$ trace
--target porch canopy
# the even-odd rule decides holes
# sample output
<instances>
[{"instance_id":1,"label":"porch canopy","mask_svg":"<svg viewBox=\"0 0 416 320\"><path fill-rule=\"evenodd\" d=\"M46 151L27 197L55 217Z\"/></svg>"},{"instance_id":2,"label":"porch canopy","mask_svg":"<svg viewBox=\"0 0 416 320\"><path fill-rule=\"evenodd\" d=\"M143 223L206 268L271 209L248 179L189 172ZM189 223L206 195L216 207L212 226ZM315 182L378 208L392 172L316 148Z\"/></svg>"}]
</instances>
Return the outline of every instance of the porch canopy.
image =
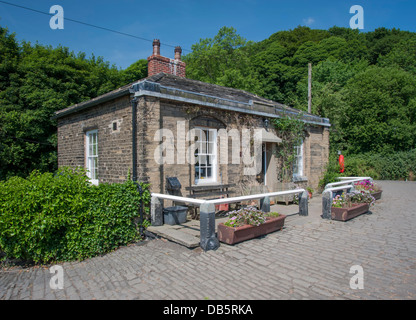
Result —
<instances>
[{"instance_id":1,"label":"porch canopy","mask_svg":"<svg viewBox=\"0 0 416 320\"><path fill-rule=\"evenodd\" d=\"M281 143L282 141L282 139L276 136L273 132L267 130L263 128L262 129L256 132L255 131L254 138L263 142L277 143Z\"/></svg>"}]
</instances>

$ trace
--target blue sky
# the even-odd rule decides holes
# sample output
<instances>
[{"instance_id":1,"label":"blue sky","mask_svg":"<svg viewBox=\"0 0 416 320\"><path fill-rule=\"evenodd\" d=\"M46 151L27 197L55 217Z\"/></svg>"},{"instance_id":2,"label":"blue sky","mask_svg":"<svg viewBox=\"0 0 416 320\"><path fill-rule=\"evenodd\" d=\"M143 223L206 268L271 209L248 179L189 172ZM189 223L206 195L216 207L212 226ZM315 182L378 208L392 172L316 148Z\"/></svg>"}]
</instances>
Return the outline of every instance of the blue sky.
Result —
<instances>
[{"instance_id":1,"label":"blue sky","mask_svg":"<svg viewBox=\"0 0 416 320\"><path fill-rule=\"evenodd\" d=\"M161 54L172 59L174 55L172 46L180 45L184 50L183 54L188 53L192 45L201 39L214 37L222 26L234 27L241 36L248 40L259 41L267 38L277 31L293 29L300 25L307 26L313 29L327 29L333 26L348 27L351 19L350 6L361 5L364 10L364 32L371 31L379 27L394 28L416 32L416 0L356 0L352 1L342 0L327 1L295 0L288 1L272 0L150 0L98 0L4 0L9 2L48 13L51 6L60 5L64 10L64 17L134 35L150 41L145 41L75 23L70 21L65 21L63 30L52 30L49 25L50 16L44 15L8 5L0 2L0 25L16 33L18 39L52 46L63 45L76 53L84 52L89 56L93 53L123 69L139 59L145 59L152 53L151 40L158 38L162 43Z\"/></svg>"}]
</instances>

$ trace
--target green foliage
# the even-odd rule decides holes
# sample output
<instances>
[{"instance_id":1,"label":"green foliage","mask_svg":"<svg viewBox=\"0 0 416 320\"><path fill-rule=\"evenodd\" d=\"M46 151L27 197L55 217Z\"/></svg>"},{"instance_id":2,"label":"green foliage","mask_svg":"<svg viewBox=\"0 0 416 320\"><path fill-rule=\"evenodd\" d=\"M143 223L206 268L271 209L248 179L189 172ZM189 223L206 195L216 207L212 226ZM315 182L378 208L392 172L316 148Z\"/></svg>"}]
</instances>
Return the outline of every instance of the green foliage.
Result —
<instances>
[{"instance_id":1,"label":"green foliage","mask_svg":"<svg viewBox=\"0 0 416 320\"><path fill-rule=\"evenodd\" d=\"M308 99L308 63L312 63L312 113L329 119L331 124L330 133L330 151L342 150L350 156L362 154L382 154L406 152L416 148L416 33L392 29L381 28L365 33L348 28L334 27L327 30L316 30L300 26L292 30L276 32L267 39L256 43L243 39L233 27L222 27L214 38L202 39L191 47L193 51L182 58L187 64L187 77L206 82L246 90L272 100L306 111ZM147 60L139 60L125 70L119 70L101 58L91 57L87 59L83 53L76 54L63 47L52 48L26 42L18 43L14 34L10 34L7 29L0 27L0 179L18 175L24 177L35 169L45 172L56 170L56 123L50 119L55 111L86 100L146 76ZM393 160L387 163L383 174L371 164L365 165L357 158L357 164L350 167L353 172L370 172L381 177L403 177L409 173L395 171L396 165Z\"/></svg>"},{"instance_id":2,"label":"green foliage","mask_svg":"<svg viewBox=\"0 0 416 320\"><path fill-rule=\"evenodd\" d=\"M338 177L342 176L340 172L340 166L338 162L338 157L335 153L331 153L329 157L329 160L326 166L323 176L319 182L319 188L323 190L325 186L329 183L336 182L338 181Z\"/></svg>"},{"instance_id":3,"label":"green foliage","mask_svg":"<svg viewBox=\"0 0 416 320\"><path fill-rule=\"evenodd\" d=\"M14 258L38 262L67 261L91 257L109 252L121 246L140 239L135 219L138 215L138 207L141 200L147 204L151 198L147 185L143 185L145 191L141 199L137 189L136 185L130 180L121 184L102 184L95 186L89 183L83 169L76 169L62 168L56 174L32 172L28 178L14 177L0 183L0 251L4 252L8 258Z\"/></svg>"},{"instance_id":4,"label":"green foliage","mask_svg":"<svg viewBox=\"0 0 416 320\"><path fill-rule=\"evenodd\" d=\"M346 108L339 125L343 132L343 139L355 143L350 143L346 152L353 154L368 152L391 152L413 149L416 145L416 80L414 76L405 71L389 67L383 68L371 66L364 71L349 80L345 87L344 98L346 102Z\"/></svg>"},{"instance_id":5,"label":"green foliage","mask_svg":"<svg viewBox=\"0 0 416 320\"><path fill-rule=\"evenodd\" d=\"M415 173L416 175L416 149L409 151L404 151L393 153L367 153L365 154L345 156L345 173L349 176L369 176L374 179L389 180L407 180L405 179L416 180Z\"/></svg>"},{"instance_id":6,"label":"green foliage","mask_svg":"<svg viewBox=\"0 0 416 320\"><path fill-rule=\"evenodd\" d=\"M192 52L184 56L183 59L187 65L186 73L188 78L199 80L209 83L213 83L224 86L246 90L255 93L261 94L261 88L257 76L252 67L249 58L252 43L247 41L236 33L235 28L222 27L214 38L201 39L200 42L192 46Z\"/></svg>"},{"instance_id":7,"label":"green foliage","mask_svg":"<svg viewBox=\"0 0 416 320\"><path fill-rule=\"evenodd\" d=\"M56 170L57 163L56 148L57 143L56 132L56 121L51 120L54 112L72 105L95 97L146 76L145 68L147 61L140 60L125 70L119 70L113 65L93 55L88 60L83 53L75 54L67 48L60 46L56 48L25 42L19 43L16 39L14 34L9 34L8 30L0 26L0 180L16 175L25 177L35 169L45 172Z\"/></svg>"},{"instance_id":8,"label":"green foliage","mask_svg":"<svg viewBox=\"0 0 416 320\"><path fill-rule=\"evenodd\" d=\"M148 73L147 67L148 63L148 61L143 59L140 59L134 63L124 70L121 71L122 82L126 84L134 82L144 78L147 77Z\"/></svg>"},{"instance_id":9,"label":"green foliage","mask_svg":"<svg viewBox=\"0 0 416 320\"><path fill-rule=\"evenodd\" d=\"M271 212L267 213L267 216L277 218L275 217L279 217L281 215L277 212Z\"/></svg>"},{"instance_id":10,"label":"green foliage","mask_svg":"<svg viewBox=\"0 0 416 320\"><path fill-rule=\"evenodd\" d=\"M286 182L292 181L293 169L293 165L295 158L295 146L299 146L305 136L305 124L301 119L301 113L295 117L286 117L271 119L271 123L274 125L277 134L282 140L278 147L277 153L276 155L281 159L282 163L282 168L280 172L280 177L281 181Z\"/></svg>"},{"instance_id":11,"label":"green foliage","mask_svg":"<svg viewBox=\"0 0 416 320\"><path fill-rule=\"evenodd\" d=\"M258 226L266 222L267 214L264 212L254 207L245 207L238 210L231 211L227 214L228 220L223 224L229 227L238 227L246 225Z\"/></svg>"},{"instance_id":12,"label":"green foliage","mask_svg":"<svg viewBox=\"0 0 416 320\"><path fill-rule=\"evenodd\" d=\"M337 178L341 176L350 176L371 177L376 180L416 180L416 149L408 151L403 151L392 153L366 153L355 155L344 155L344 167L345 171L341 175L337 155L331 153L326 170L319 184L319 188L324 188L326 184L339 181Z\"/></svg>"},{"instance_id":13,"label":"green foliage","mask_svg":"<svg viewBox=\"0 0 416 320\"><path fill-rule=\"evenodd\" d=\"M288 31L280 31L257 43L247 42L239 36L233 28L222 28L215 39L203 39L193 48L194 52L189 57L190 78L248 90L275 101L287 104L303 111L307 111L308 75L308 63L312 63L312 113L329 119L331 123L330 144L332 151L341 150L347 154L352 154L408 151L416 147L416 81L414 76L416 71L416 33L392 29L381 28L365 33L347 28L333 27L328 30L313 30L307 27L298 27ZM226 74L231 75L236 81L226 80ZM252 87L240 78L245 75Z\"/></svg>"},{"instance_id":14,"label":"green foliage","mask_svg":"<svg viewBox=\"0 0 416 320\"><path fill-rule=\"evenodd\" d=\"M343 208L351 208L353 204L357 204L366 203L372 206L375 204L375 199L369 192L365 191L353 191L355 192L346 193L344 192L340 195L336 195L333 200L332 202L332 206L334 207Z\"/></svg>"}]
</instances>

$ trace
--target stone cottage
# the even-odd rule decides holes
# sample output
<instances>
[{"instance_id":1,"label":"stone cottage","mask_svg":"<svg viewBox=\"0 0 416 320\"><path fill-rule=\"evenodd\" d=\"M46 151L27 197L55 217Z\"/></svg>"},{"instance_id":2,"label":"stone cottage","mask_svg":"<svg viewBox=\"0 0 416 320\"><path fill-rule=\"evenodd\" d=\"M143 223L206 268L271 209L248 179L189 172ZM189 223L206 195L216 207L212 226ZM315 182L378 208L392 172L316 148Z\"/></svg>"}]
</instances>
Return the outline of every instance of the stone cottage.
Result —
<instances>
[{"instance_id":1,"label":"stone cottage","mask_svg":"<svg viewBox=\"0 0 416 320\"><path fill-rule=\"evenodd\" d=\"M150 183L152 192L163 193L171 192L168 178L176 177L180 184L175 194L186 196L192 195L195 190L218 190L238 196L243 194L283 190L282 182L277 179L281 164L276 154L282 140L274 131L269 119L301 114L305 125L305 139L296 149L292 186L297 184L303 187L310 186L316 189L328 160L329 150L329 123L328 119L305 113L245 91L192 80L185 77L185 64L181 59L181 48L176 46L173 59L160 56L160 42L156 39L153 43L153 53L148 59L148 77L95 98L56 112L55 116L58 126L58 166L84 166L92 183L108 183L125 181L129 174L136 180Z\"/></svg>"}]
</instances>

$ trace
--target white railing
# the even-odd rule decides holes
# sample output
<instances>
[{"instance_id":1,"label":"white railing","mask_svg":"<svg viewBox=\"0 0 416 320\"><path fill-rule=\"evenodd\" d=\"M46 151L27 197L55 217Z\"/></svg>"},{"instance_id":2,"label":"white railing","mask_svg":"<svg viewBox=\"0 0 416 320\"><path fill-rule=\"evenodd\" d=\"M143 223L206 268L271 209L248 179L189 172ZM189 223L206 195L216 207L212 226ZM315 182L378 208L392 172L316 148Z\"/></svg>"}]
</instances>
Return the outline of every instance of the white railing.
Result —
<instances>
[{"instance_id":1,"label":"white railing","mask_svg":"<svg viewBox=\"0 0 416 320\"><path fill-rule=\"evenodd\" d=\"M290 190L266 193L227 198L215 199L197 199L185 197L155 193L151 193L151 224L154 226L163 225L163 203L159 200L170 200L186 204L186 203L199 206L200 210L200 245L205 251L210 250L214 250L220 246L215 234L215 205L229 203L235 203L248 200L262 199L260 205L262 210L266 212L270 212L270 198L275 196L295 194L302 194L299 198L299 215L308 216L308 193L303 189L294 189Z\"/></svg>"},{"instance_id":2,"label":"white railing","mask_svg":"<svg viewBox=\"0 0 416 320\"><path fill-rule=\"evenodd\" d=\"M151 197L154 197L159 199L170 200L178 202L195 204L200 205L206 202L206 200L197 199L185 197L169 195L157 193L151 193Z\"/></svg>"},{"instance_id":3,"label":"white railing","mask_svg":"<svg viewBox=\"0 0 416 320\"><path fill-rule=\"evenodd\" d=\"M235 203L250 200L263 199L267 197L273 197L283 195L297 194L305 192L305 189L294 189L290 190L258 194L241 196L228 198L212 199L197 199L185 197L155 193L151 193L151 196L160 199L167 200L171 200L177 202L188 203L197 205L201 205L205 203L210 203L215 205L222 204L231 203Z\"/></svg>"},{"instance_id":4,"label":"white railing","mask_svg":"<svg viewBox=\"0 0 416 320\"><path fill-rule=\"evenodd\" d=\"M368 180L372 181L374 179L371 177L338 177L339 180L349 180L353 179Z\"/></svg>"},{"instance_id":5,"label":"white railing","mask_svg":"<svg viewBox=\"0 0 416 320\"><path fill-rule=\"evenodd\" d=\"M344 179L340 179L344 181L329 183L325 186L325 190L329 188L330 188L343 185L352 184L359 181L368 180L372 181L372 178L370 177L341 177Z\"/></svg>"}]
</instances>

